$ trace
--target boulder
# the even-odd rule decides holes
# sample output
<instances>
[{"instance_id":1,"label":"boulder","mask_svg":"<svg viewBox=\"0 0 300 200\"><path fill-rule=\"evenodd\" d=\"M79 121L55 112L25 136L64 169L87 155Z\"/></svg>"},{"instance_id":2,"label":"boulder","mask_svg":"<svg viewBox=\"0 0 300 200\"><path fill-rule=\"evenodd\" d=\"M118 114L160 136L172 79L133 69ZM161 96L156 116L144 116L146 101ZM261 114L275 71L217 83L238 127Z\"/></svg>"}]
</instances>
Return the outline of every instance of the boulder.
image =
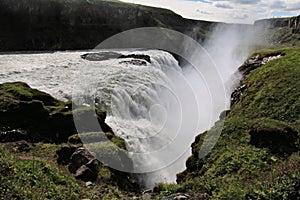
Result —
<instances>
[{"instance_id":1,"label":"boulder","mask_svg":"<svg viewBox=\"0 0 300 200\"><path fill-rule=\"evenodd\" d=\"M162 198L161 200L182 200L189 199L190 197L189 195L182 193L175 193L177 194L173 194Z\"/></svg>"},{"instance_id":2,"label":"boulder","mask_svg":"<svg viewBox=\"0 0 300 200\"><path fill-rule=\"evenodd\" d=\"M29 143L26 141L22 140L22 141L15 142L11 145L13 145L13 149L19 152L28 152L33 148L33 144Z\"/></svg>"},{"instance_id":3,"label":"boulder","mask_svg":"<svg viewBox=\"0 0 300 200\"><path fill-rule=\"evenodd\" d=\"M27 136L26 132L25 132L21 130L17 130L13 129L15 130L4 131L0 131L0 142L14 142L24 140L28 137Z\"/></svg>"},{"instance_id":4,"label":"boulder","mask_svg":"<svg viewBox=\"0 0 300 200\"><path fill-rule=\"evenodd\" d=\"M151 63L151 59L149 55L135 54L130 54L128 55L123 55L119 56L120 59L125 58L134 58L136 60L143 60L149 63Z\"/></svg>"},{"instance_id":5,"label":"boulder","mask_svg":"<svg viewBox=\"0 0 300 200\"><path fill-rule=\"evenodd\" d=\"M94 159L90 160L87 164L84 165L86 166L93 171L98 171L99 166L101 166L101 162L100 161L96 159Z\"/></svg>"},{"instance_id":6,"label":"boulder","mask_svg":"<svg viewBox=\"0 0 300 200\"><path fill-rule=\"evenodd\" d=\"M83 165L87 164L90 160L94 159L94 156L90 154L87 150L82 147L80 147L73 153L70 159L70 163L68 167L68 168L70 172L75 174L78 169Z\"/></svg>"},{"instance_id":7,"label":"boulder","mask_svg":"<svg viewBox=\"0 0 300 200\"><path fill-rule=\"evenodd\" d=\"M69 164L70 160L70 159L72 155L76 150L77 147L75 146L64 146L60 147L56 152L57 158L57 163L61 165L65 165Z\"/></svg>"},{"instance_id":8,"label":"boulder","mask_svg":"<svg viewBox=\"0 0 300 200\"><path fill-rule=\"evenodd\" d=\"M70 136L71 136L78 132L77 128L74 123L72 108L72 102L63 102L58 100L43 92L30 88L27 84L20 82L15 82L13 83L8 83L0 84L0 117L1 127L10 127L9 131L0 131L0 140L18 140L23 139L24 134L20 133L20 131L11 131L14 130L22 130L22 132L26 133L26 138L37 142L42 141L60 143L67 142ZM96 118L104 132L112 132L111 128L105 123L106 112L99 109L76 105L73 111L77 113L76 118L78 120L93 118ZM79 131L93 130L99 127L91 127L87 125L84 130ZM6 136L10 134L10 138Z\"/></svg>"},{"instance_id":9,"label":"boulder","mask_svg":"<svg viewBox=\"0 0 300 200\"><path fill-rule=\"evenodd\" d=\"M102 61L112 59L118 58L118 57L122 56L122 54L113 52L100 52L96 53L88 53L81 55L81 58L89 61Z\"/></svg>"},{"instance_id":10,"label":"boulder","mask_svg":"<svg viewBox=\"0 0 300 200\"><path fill-rule=\"evenodd\" d=\"M273 153L280 156L289 155L299 150L299 142L300 140L298 132L294 128L283 122L275 120L265 119L258 119L254 124L249 132L250 136L250 144L251 144L259 148L268 148Z\"/></svg>"},{"instance_id":11,"label":"boulder","mask_svg":"<svg viewBox=\"0 0 300 200\"><path fill-rule=\"evenodd\" d=\"M76 179L79 179L86 182L91 181L95 181L97 178L97 173L91 170L91 169L84 165L82 165L76 172L76 176L75 174Z\"/></svg>"},{"instance_id":12,"label":"boulder","mask_svg":"<svg viewBox=\"0 0 300 200\"><path fill-rule=\"evenodd\" d=\"M122 61L118 63L120 64L127 64L139 66L147 66L147 62L141 60L133 59L134 60L126 61Z\"/></svg>"}]
</instances>

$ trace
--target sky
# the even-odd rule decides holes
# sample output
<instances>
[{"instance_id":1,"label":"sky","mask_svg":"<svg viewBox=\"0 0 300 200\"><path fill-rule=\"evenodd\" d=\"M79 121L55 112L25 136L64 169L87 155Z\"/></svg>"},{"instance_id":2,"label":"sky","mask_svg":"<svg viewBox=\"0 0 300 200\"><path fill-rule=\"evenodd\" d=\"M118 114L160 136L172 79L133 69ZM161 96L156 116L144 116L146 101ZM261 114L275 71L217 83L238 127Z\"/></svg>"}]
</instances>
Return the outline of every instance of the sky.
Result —
<instances>
[{"instance_id":1,"label":"sky","mask_svg":"<svg viewBox=\"0 0 300 200\"><path fill-rule=\"evenodd\" d=\"M122 0L120 1L128 2L145 5L165 8L169 9L182 16L186 18L203 20L224 22L233 23L245 23L250 24L254 22L255 20L260 19L278 17L284 17L300 15L300 0L232 0Z\"/></svg>"}]
</instances>

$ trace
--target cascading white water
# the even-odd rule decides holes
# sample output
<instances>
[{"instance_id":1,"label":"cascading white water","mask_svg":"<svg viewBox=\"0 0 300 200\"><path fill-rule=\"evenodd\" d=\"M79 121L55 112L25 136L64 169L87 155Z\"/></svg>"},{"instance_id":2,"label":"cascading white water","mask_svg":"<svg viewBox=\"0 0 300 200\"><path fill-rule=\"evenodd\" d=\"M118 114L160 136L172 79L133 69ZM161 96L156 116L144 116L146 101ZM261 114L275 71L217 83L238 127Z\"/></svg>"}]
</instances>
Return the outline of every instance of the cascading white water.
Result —
<instances>
[{"instance_id":1,"label":"cascading white water","mask_svg":"<svg viewBox=\"0 0 300 200\"><path fill-rule=\"evenodd\" d=\"M209 90L204 79L212 79L216 77L203 77L191 66L180 67L172 55L166 52L157 50L124 50L116 52L123 54L142 54L151 56L151 62L144 66L139 66L128 63L120 63L120 61L130 61L130 58L114 59L94 62L82 59L80 55L89 52L62 52L35 54L20 54L0 55L0 82L22 81L37 89L47 92L59 99L64 100L70 99L74 90L81 98L76 101L80 103L91 104L88 97L94 95L97 105L108 110L107 122L113 129L115 133L126 140L127 147L134 163L135 172L141 183L148 188L159 182L175 182L177 173L184 170L186 160L190 153L190 146L197 134L209 129L218 118L219 113L229 107L229 97L232 91L234 83L230 79L247 54L246 48L249 44L243 34L244 47L239 49L239 54L235 53L239 44L236 40L241 41L240 35L235 33L233 29L219 30L212 36L213 40L208 41L206 47L224 82L228 87L226 103L227 107L219 104L217 111L212 109L212 102Z\"/></svg>"},{"instance_id":2,"label":"cascading white water","mask_svg":"<svg viewBox=\"0 0 300 200\"><path fill-rule=\"evenodd\" d=\"M151 62L144 66L139 66L126 63L120 64L120 61L130 61L130 59L116 59L94 62L81 59L79 56L87 52L62 52L35 54L0 55L1 65L1 82L23 81L33 87L49 93L59 99L66 100L70 98L74 89L82 95L81 103L90 104L86 100L85 96L96 94L96 101L104 108L108 109L107 123L112 127L115 133L126 140L127 146L134 162L135 169L142 184L146 187L151 187L158 182L175 182L176 174L184 169L185 155L178 164L173 163L184 154L188 155L187 151L196 131L189 131L189 123L182 123L182 118L189 119L181 114L182 110L187 108L184 104L192 104L196 106L197 102L192 99L193 91L183 91L189 88L183 75L182 70L172 55L164 51L154 50L124 51L123 49L122 54L143 54L151 56ZM195 106L190 111L191 115L198 110ZM193 134L188 136L181 135L185 132ZM198 118L190 122L196 125Z\"/></svg>"}]
</instances>

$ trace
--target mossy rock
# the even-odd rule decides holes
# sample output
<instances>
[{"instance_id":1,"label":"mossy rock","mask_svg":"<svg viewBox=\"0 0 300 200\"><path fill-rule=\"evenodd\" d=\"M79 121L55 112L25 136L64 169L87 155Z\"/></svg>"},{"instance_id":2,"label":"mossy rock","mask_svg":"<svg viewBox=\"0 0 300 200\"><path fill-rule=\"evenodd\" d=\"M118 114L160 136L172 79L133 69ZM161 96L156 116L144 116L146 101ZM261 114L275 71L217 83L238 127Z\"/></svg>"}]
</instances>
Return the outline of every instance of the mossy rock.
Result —
<instances>
[{"instance_id":1,"label":"mossy rock","mask_svg":"<svg viewBox=\"0 0 300 200\"><path fill-rule=\"evenodd\" d=\"M279 155L283 155L287 154L289 155L299 150L299 146L300 138L298 132L292 127L286 123L277 120L273 120L265 118L261 118L263 119L258 119L254 121L252 127L249 132L250 136L250 144L251 144L259 148L266 148L270 149L272 153Z\"/></svg>"},{"instance_id":2,"label":"mossy rock","mask_svg":"<svg viewBox=\"0 0 300 200\"><path fill-rule=\"evenodd\" d=\"M0 127L10 127L11 130L15 129L19 129L24 131L28 134L28 138L34 141L44 141L60 143L63 142L67 142L69 137L77 133L77 128L74 123L72 108L72 102L63 102L54 98L48 94L29 87L26 83L18 82L8 83L0 84L0 120L1 122ZM78 120L82 120L86 117L90 117L92 113L95 118L105 132L112 132L111 128L105 123L106 112L98 109L84 106L73 105L75 109L73 111L76 115ZM89 126L86 131L93 131Z\"/></svg>"},{"instance_id":3,"label":"mossy rock","mask_svg":"<svg viewBox=\"0 0 300 200\"><path fill-rule=\"evenodd\" d=\"M112 168L116 169L120 171L125 171L129 172L133 170L133 164L131 160L128 155L128 152L125 150L120 148L115 144L113 142L109 141L110 142L101 142L86 144L85 146L89 151L93 153L94 156L100 161L106 165Z\"/></svg>"}]
</instances>

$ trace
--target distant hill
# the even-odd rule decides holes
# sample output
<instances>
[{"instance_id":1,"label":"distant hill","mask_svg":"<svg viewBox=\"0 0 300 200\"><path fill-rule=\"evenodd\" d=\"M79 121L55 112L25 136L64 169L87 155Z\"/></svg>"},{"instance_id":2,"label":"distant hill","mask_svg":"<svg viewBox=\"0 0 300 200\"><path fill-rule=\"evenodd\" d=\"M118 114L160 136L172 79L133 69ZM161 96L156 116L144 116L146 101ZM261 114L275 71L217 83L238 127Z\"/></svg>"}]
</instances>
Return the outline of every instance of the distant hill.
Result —
<instances>
[{"instance_id":1,"label":"distant hill","mask_svg":"<svg viewBox=\"0 0 300 200\"><path fill-rule=\"evenodd\" d=\"M31 50L51 50L74 49L86 49L93 48L102 41L111 36L120 32L131 29L141 27L165 27L185 33L189 33L192 37L200 41L205 39L207 33L211 28L212 22L189 20L182 17L169 10L125 3L117 1L93 0L50 0L46 1L42 0L2 0L0 3L0 51Z\"/></svg>"},{"instance_id":2,"label":"distant hill","mask_svg":"<svg viewBox=\"0 0 300 200\"><path fill-rule=\"evenodd\" d=\"M45 50L58 50L89 49L93 48L101 42L111 36L126 30L141 27L162 27L172 29L188 35L200 42L204 41L210 35L214 27L218 24L229 25L222 23L186 19L175 13L166 9L150 7L134 4L126 3L115 0L0 0L0 51ZM255 22L254 27L266 28L265 37L269 44L277 44L288 43L292 45L299 43L300 33L300 28L299 17L261 20ZM239 25L241 31L249 31L250 25Z\"/></svg>"},{"instance_id":3,"label":"distant hill","mask_svg":"<svg viewBox=\"0 0 300 200\"><path fill-rule=\"evenodd\" d=\"M295 46L300 45L300 15L296 17L282 18L276 18L259 20L254 23L255 28L256 27L263 27L266 29L265 34L266 38L271 45L290 45Z\"/></svg>"}]
</instances>

